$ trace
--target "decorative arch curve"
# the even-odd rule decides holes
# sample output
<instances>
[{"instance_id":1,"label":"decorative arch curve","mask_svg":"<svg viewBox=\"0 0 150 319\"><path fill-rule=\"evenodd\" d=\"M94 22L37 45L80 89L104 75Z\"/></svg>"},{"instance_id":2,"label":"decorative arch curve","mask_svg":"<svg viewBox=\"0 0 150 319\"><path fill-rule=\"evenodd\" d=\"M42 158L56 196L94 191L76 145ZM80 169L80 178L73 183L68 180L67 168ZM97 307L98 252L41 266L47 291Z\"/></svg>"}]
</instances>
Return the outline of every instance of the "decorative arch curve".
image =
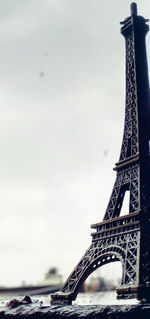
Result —
<instances>
[{"instance_id":1,"label":"decorative arch curve","mask_svg":"<svg viewBox=\"0 0 150 319\"><path fill-rule=\"evenodd\" d=\"M69 293L68 295L69 299L74 300L76 299L78 293L80 288L83 283L88 277L92 272L104 265L113 262L120 261L122 265L122 283L123 281L123 273L124 273L123 269L125 265L125 254L124 250L120 246L114 245L110 245L106 247L100 250L100 251L96 249L94 250L94 254L90 260L91 261L90 263L86 262L86 257L88 250L85 255L82 259L81 261L74 270L73 272L62 289L61 292L66 293L64 294ZM82 267L83 264L83 269Z\"/></svg>"}]
</instances>

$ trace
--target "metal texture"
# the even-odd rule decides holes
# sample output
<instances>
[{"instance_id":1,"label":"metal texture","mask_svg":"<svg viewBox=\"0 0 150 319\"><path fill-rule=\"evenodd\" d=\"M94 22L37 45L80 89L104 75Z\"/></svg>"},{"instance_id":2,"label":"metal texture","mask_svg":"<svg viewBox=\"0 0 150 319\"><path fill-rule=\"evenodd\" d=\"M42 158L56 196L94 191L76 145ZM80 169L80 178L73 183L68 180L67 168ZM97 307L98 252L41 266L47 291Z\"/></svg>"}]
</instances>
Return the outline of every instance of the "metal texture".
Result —
<instances>
[{"instance_id":1,"label":"metal texture","mask_svg":"<svg viewBox=\"0 0 150 319\"><path fill-rule=\"evenodd\" d=\"M121 32L125 39L126 49L126 95L125 118L123 138L119 162L117 162L114 169L116 172L116 179L108 205L102 222L91 226L96 231L92 233L92 243L59 292L51 296L53 305L61 303L71 304L76 297L81 285L90 274L96 269L101 266L111 262L120 261L122 265L122 280L121 285L117 290L118 298L134 297L141 298L150 298L150 178L150 106L148 72L147 65L145 38L147 32L149 28L144 18L137 15L137 7L135 3L131 3L131 16L127 18L122 22ZM120 217L121 210L125 194L128 190L130 192L129 207L128 214Z\"/></svg>"}]
</instances>

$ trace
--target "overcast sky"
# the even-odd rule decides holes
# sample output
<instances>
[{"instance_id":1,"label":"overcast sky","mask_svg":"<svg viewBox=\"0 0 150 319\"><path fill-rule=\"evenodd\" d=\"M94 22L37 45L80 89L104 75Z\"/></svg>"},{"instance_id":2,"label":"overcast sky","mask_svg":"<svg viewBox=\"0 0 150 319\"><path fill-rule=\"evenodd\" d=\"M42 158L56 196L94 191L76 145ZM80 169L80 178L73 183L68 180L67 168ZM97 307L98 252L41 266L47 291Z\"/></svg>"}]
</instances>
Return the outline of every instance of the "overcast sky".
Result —
<instances>
[{"instance_id":1,"label":"overcast sky","mask_svg":"<svg viewBox=\"0 0 150 319\"><path fill-rule=\"evenodd\" d=\"M120 1L84 0L0 0L0 182L0 285L19 285L23 279L28 283L35 283L43 278L44 273L52 266L57 266L65 278L72 270L90 244L90 224L102 221L115 179L115 174L112 169L119 156L123 130L125 90L125 55L124 40L120 32L120 22L130 14L129 6L131 1L125 0ZM138 6L139 14L150 19L150 0L140 0ZM147 51L150 56L150 36L147 35Z\"/></svg>"}]
</instances>

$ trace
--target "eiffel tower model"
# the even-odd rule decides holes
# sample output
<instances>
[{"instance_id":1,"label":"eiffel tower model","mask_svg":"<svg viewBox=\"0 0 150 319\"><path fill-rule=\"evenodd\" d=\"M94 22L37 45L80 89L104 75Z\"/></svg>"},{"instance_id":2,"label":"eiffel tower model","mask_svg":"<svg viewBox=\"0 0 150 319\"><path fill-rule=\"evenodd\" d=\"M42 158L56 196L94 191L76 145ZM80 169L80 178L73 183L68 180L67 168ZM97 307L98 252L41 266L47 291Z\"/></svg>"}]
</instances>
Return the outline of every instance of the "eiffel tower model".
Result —
<instances>
[{"instance_id":1,"label":"eiffel tower model","mask_svg":"<svg viewBox=\"0 0 150 319\"><path fill-rule=\"evenodd\" d=\"M124 130L120 156L119 161L115 164L116 178L110 199L102 222L92 225L91 228L95 230L92 234L92 243L65 283L61 290L51 296L52 304L71 304L76 297L82 284L90 274L99 267L112 262L120 261L122 265L122 278L120 287L117 288L117 298L127 298L150 299L150 102L148 72L145 41L145 38L149 28L146 23L148 20L137 14L137 7L136 3L131 3L131 15L122 22L121 34L124 36L126 47L126 93ZM120 216L121 209L126 191L129 192L129 210L126 215Z\"/></svg>"}]
</instances>

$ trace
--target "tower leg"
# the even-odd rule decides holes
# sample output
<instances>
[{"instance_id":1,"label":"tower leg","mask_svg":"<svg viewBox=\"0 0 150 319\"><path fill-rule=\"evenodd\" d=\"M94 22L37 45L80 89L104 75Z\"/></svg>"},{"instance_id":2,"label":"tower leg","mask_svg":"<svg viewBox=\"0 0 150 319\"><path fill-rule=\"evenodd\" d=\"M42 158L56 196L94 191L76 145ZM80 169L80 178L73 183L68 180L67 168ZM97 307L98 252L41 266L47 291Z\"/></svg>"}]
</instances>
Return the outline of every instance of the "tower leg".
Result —
<instances>
[{"instance_id":1,"label":"tower leg","mask_svg":"<svg viewBox=\"0 0 150 319\"><path fill-rule=\"evenodd\" d=\"M129 296L131 289L136 288L137 270L137 261L138 233L128 234L119 236L105 239L99 241L93 242L71 274L60 291L51 295L51 304L71 304L73 300L75 300L81 286L88 276L94 271L98 268L102 266L111 262L120 261L122 265L122 280L121 284L122 290L118 290L118 296L124 298L125 294L125 288Z\"/></svg>"}]
</instances>

